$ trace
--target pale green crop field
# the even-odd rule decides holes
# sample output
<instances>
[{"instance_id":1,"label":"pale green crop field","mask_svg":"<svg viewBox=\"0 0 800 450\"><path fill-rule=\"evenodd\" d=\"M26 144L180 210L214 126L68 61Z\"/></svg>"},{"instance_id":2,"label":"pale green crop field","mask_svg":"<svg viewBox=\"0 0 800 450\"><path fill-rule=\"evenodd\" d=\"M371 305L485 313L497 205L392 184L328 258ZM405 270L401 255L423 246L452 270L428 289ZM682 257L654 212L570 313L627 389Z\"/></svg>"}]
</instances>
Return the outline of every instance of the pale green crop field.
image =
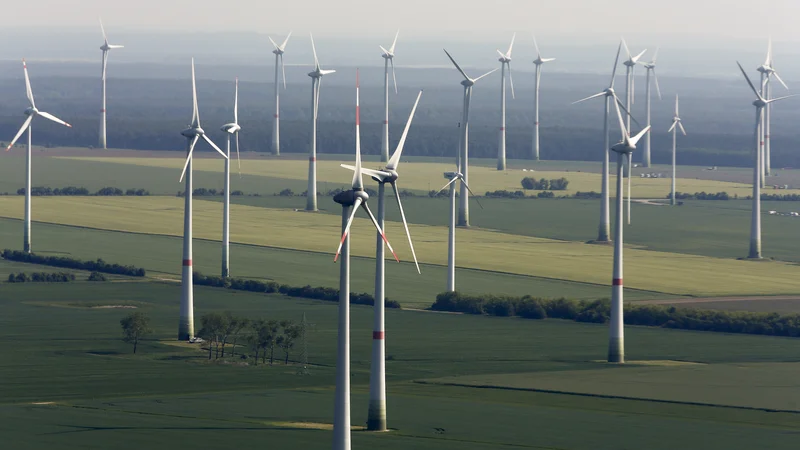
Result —
<instances>
[{"instance_id":1,"label":"pale green crop field","mask_svg":"<svg viewBox=\"0 0 800 450\"><path fill-rule=\"evenodd\" d=\"M626 286L638 289L680 295L706 296L792 294L800 293L800 267L793 264L773 261L754 262L629 248L625 250ZM611 277L612 247L508 234L474 228L457 230L457 266L466 268L606 285ZM33 199L34 220L48 223L159 235L182 236L183 199L173 197L41 197ZM238 243L301 250L329 254L332 262L340 235L340 218L330 214L317 214L291 210L231 205L232 241ZM411 231L420 262L439 265L446 265L447 228L438 226L412 225ZM194 200L194 236L201 239L220 240L222 205L218 202ZM374 231L363 213L359 213L353 229L352 249L353 255L367 257L374 255ZM411 257L401 224L387 221L387 234L402 260L409 261ZM0 217L19 219L23 216L23 199L19 197L0 198Z\"/></svg>"},{"instance_id":2,"label":"pale green crop field","mask_svg":"<svg viewBox=\"0 0 800 450\"><path fill-rule=\"evenodd\" d=\"M525 172L518 170L498 171L491 167L475 166L469 169L470 185L476 194L481 195L488 191L503 190L517 191L522 189L520 182L525 177L552 179L564 177L569 180L569 189L557 192L558 195L572 195L579 192L601 191L601 174L575 171L545 171ZM438 190L446 183L442 173L455 169L452 164L407 162L401 164L401 178L398 182L401 188L423 191ZM303 160L246 160L242 161L241 174L295 180L307 180L308 162ZM678 192L726 192L732 196L744 197L752 193L752 187L747 184L688 178L678 180ZM67 159L174 169L179 172L184 160L177 158L101 157L68 157ZM664 198L670 192L670 178L642 178L635 176L632 180L632 196L636 198ZM318 183L331 183L345 187L349 186L352 173L340 167L341 163L352 164L351 160L317 162ZM193 161L194 170L206 172L223 172L223 163L218 159L198 158ZM378 169L382 167L379 163L365 163L365 167ZM610 190L614 193L616 176L610 176ZM800 190L785 190L781 194L800 193ZM534 195L539 191L528 191L528 195Z\"/></svg>"}]
</instances>

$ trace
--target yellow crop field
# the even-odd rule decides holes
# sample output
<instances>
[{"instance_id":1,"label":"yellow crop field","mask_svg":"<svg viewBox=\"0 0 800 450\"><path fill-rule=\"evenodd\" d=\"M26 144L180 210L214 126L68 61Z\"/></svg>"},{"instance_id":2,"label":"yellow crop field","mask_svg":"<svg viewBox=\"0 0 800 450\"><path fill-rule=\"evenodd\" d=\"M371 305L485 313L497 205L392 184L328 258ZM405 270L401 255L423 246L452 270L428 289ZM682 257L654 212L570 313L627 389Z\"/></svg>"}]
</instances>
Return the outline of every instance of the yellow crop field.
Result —
<instances>
[{"instance_id":1,"label":"yellow crop field","mask_svg":"<svg viewBox=\"0 0 800 450\"><path fill-rule=\"evenodd\" d=\"M625 284L630 287L673 294L707 296L789 294L800 294L800 267L782 262L754 262L636 249L625 250ZM459 229L457 233L457 263L460 267L600 284L610 282L612 251L611 247L514 235L479 229ZM182 233L183 199L172 197L36 197L33 205L34 221L121 231L178 236ZM304 250L329 254L332 261L340 233L340 218L335 215L231 205L232 241L247 244ZM420 262L446 265L447 228L412 224L411 230ZM221 234L222 203L194 200L194 237L219 241ZM374 254L374 232L364 214L359 212L353 230L352 254L368 257ZM402 260L409 261L411 257L401 224L388 222L387 234ZM23 198L3 196L0 200L0 217L21 219L23 214Z\"/></svg>"}]
</instances>

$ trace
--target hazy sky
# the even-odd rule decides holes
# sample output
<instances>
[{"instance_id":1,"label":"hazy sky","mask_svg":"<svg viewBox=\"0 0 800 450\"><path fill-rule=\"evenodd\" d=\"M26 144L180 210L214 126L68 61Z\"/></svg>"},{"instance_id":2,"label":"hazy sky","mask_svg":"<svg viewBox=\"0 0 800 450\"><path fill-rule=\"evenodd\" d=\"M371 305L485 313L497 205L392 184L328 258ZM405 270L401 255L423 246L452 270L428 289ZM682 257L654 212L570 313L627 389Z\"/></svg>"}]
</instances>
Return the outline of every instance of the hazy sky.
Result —
<instances>
[{"instance_id":1,"label":"hazy sky","mask_svg":"<svg viewBox=\"0 0 800 450\"><path fill-rule=\"evenodd\" d=\"M623 0L610 1L590 0L464 0L460 1L442 0L296 0L271 1L257 0L43 0L31 1L13 0L4 3L2 10L6 24L69 27L96 26L98 16L102 16L108 27L131 29L151 29L185 31L239 31L280 33L290 29L300 32L312 31L321 35L353 36L362 33L370 36L387 34L387 30L402 29L405 36L438 37L458 31L467 31L470 38L478 38L493 32L533 30L542 35L652 35L674 34L678 39L689 34L725 37L762 38L769 34L779 41L800 41L800 28L796 24L800 11L799 0L772 0L768 2L749 0Z\"/></svg>"}]
</instances>

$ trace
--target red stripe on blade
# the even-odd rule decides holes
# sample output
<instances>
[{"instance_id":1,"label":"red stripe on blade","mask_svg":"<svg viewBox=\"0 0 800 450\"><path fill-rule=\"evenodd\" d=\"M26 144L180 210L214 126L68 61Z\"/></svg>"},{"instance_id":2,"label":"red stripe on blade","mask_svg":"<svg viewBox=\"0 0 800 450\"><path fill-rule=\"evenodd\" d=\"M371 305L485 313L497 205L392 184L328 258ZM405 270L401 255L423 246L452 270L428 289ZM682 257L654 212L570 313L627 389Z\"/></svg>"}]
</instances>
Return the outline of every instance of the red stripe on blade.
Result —
<instances>
[{"instance_id":1,"label":"red stripe on blade","mask_svg":"<svg viewBox=\"0 0 800 450\"><path fill-rule=\"evenodd\" d=\"M614 279L613 280L613 285L616 286L623 286L623 279L621 278L616 278Z\"/></svg>"},{"instance_id":2,"label":"red stripe on blade","mask_svg":"<svg viewBox=\"0 0 800 450\"><path fill-rule=\"evenodd\" d=\"M381 331L374 331L373 334L373 340L383 340L385 337L385 332Z\"/></svg>"}]
</instances>

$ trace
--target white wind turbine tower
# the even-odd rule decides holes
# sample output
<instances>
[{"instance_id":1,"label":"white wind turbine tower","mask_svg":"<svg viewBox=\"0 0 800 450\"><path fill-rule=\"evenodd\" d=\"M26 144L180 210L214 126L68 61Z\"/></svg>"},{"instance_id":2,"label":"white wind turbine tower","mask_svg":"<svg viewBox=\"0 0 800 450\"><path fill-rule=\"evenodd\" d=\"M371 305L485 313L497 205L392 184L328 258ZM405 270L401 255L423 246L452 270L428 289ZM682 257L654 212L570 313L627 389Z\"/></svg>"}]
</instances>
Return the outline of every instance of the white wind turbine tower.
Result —
<instances>
[{"instance_id":1,"label":"white wind turbine tower","mask_svg":"<svg viewBox=\"0 0 800 450\"><path fill-rule=\"evenodd\" d=\"M376 263L374 317L372 355L370 383L370 398L367 425L368 431L383 431L387 430L386 405L385 368L385 268L383 236L379 233L376 237ZM397 171L406 139L417 107L423 91L420 91L408 119L402 135L397 147L383 170L374 170L362 168L361 172L371 177L378 182L378 204L377 221L380 228L384 228L385 210L385 186L388 182L392 187L401 215L405 230L418 273L420 271L397 185L399 175ZM342 167L355 171L355 166L342 164Z\"/></svg>"},{"instance_id":2,"label":"white wind turbine tower","mask_svg":"<svg viewBox=\"0 0 800 450\"><path fill-rule=\"evenodd\" d=\"M455 244L456 222L456 183L460 182L463 190L465 188L469 193L475 197L464 178L463 174L459 170L459 165L457 162L455 171L451 172L445 172L444 177L450 181L441 188L438 193L449 187L450 208L448 242L448 265L447 292L455 292ZM479 206L482 206L476 197L475 199Z\"/></svg>"},{"instance_id":3,"label":"white wind turbine tower","mask_svg":"<svg viewBox=\"0 0 800 450\"><path fill-rule=\"evenodd\" d=\"M540 147L539 124L539 102L540 82L542 65L547 62L555 61L555 58L542 58L535 36L533 36L534 43L537 54L537 59L532 62L535 64L535 89L534 112L534 134L533 141L534 159L538 161L540 158Z\"/></svg>"},{"instance_id":4,"label":"white wind turbine tower","mask_svg":"<svg viewBox=\"0 0 800 450\"><path fill-rule=\"evenodd\" d=\"M618 154L617 169L616 215L615 226L611 311L609 337L608 362L615 363L624 363L624 331L623 308L623 181L623 168L626 158L629 162L639 140L649 131L650 127L646 127L632 138L623 121L619 106L615 104L622 137L620 142L610 148Z\"/></svg>"},{"instance_id":5,"label":"white wind turbine tower","mask_svg":"<svg viewBox=\"0 0 800 450\"><path fill-rule=\"evenodd\" d=\"M771 78L774 76L781 84L784 88L788 90L787 86L774 68L773 54L772 49L772 42L770 37L768 44L767 56L764 63L756 69L761 73L761 82L762 96L767 100L772 99L772 85ZM771 174L771 150L770 141L772 106L767 104L764 114L763 147L762 187L765 182L763 178Z\"/></svg>"},{"instance_id":6,"label":"white wind turbine tower","mask_svg":"<svg viewBox=\"0 0 800 450\"><path fill-rule=\"evenodd\" d=\"M275 110L273 123L272 142L272 151L275 156L280 155L280 125L279 118L280 114L279 81L279 75L282 74L283 88L286 89L286 85L285 68L283 58L286 46L292 33L291 31L286 37L282 44L278 45L270 36L268 38L275 48L272 53L276 54L275 59L274 94L275 100Z\"/></svg>"},{"instance_id":7,"label":"white wind turbine tower","mask_svg":"<svg viewBox=\"0 0 800 450\"><path fill-rule=\"evenodd\" d=\"M314 58L314 71L307 74L312 80L312 127L311 146L309 160L308 185L306 211L317 211L316 167L317 145L317 132L318 110L319 99L321 84L321 80L324 75L335 73L335 70L325 70L321 69L317 56L313 37L310 33L310 36Z\"/></svg>"},{"instance_id":8,"label":"white wind turbine tower","mask_svg":"<svg viewBox=\"0 0 800 450\"><path fill-rule=\"evenodd\" d=\"M511 55L515 39L514 33L507 52L503 53L498 49L497 51L500 56L499 61L501 64L501 97L500 101L501 115L501 124L499 130L499 142L498 153L497 170L502 171L506 170L506 67L508 67L508 77L511 88L512 98L515 98L512 71L510 65L512 59Z\"/></svg>"},{"instance_id":9,"label":"white wind turbine tower","mask_svg":"<svg viewBox=\"0 0 800 450\"><path fill-rule=\"evenodd\" d=\"M239 167L239 172L241 175L241 169L239 155L239 133L241 128L238 122L238 77L235 83L234 122L226 124L221 127L222 131L226 132L226 156L224 168L224 195L223 218L223 238L222 261L222 277L230 277L230 272L229 244L230 242L230 159L231 137L235 137L237 160Z\"/></svg>"},{"instance_id":10,"label":"white wind turbine tower","mask_svg":"<svg viewBox=\"0 0 800 450\"><path fill-rule=\"evenodd\" d=\"M575 104L595 98L603 97L605 102L604 111L604 142L601 195L601 210L597 241L600 242L610 242L609 183L609 151L610 147L609 128L609 112L610 102L622 106L620 101L614 90L616 71L622 46L620 42L613 69L610 82L608 87L601 92L577 101L572 104ZM625 109L627 115L629 110Z\"/></svg>"},{"instance_id":11,"label":"white wind turbine tower","mask_svg":"<svg viewBox=\"0 0 800 450\"><path fill-rule=\"evenodd\" d=\"M752 103L756 108L756 116L754 132L755 144L755 160L753 182L753 192L752 197L753 201L749 258L754 259L759 259L762 257L761 250L761 206L760 200L762 151L760 131L759 130L762 123L763 115L763 110L771 103L791 97L796 95L792 95L766 100L754 86L741 65L737 62L738 65L752 91L756 96L756 100Z\"/></svg>"},{"instance_id":12,"label":"white wind turbine tower","mask_svg":"<svg viewBox=\"0 0 800 450\"><path fill-rule=\"evenodd\" d=\"M469 206L466 185L468 181L469 120L470 103L474 84L479 80L498 70L494 69L474 79L469 77L455 61L448 52L444 50L448 57L465 80L460 82L464 87L463 104L461 144L459 161L460 160L461 165L458 172L462 174L465 184L461 188L460 204L458 220L458 226L469 227Z\"/></svg>"},{"instance_id":13,"label":"white wind turbine tower","mask_svg":"<svg viewBox=\"0 0 800 450\"><path fill-rule=\"evenodd\" d=\"M192 250L192 159L195 146L202 137L211 147L227 159L227 155L208 138L201 126L197 100L194 60L192 57L192 84L193 106L192 121L188 128L180 133L187 138L187 157L181 174L180 181L185 180L185 199L182 270L180 315L178 340L188 340L194 337Z\"/></svg>"},{"instance_id":14,"label":"white wind turbine tower","mask_svg":"<svg viewBox=\"0 0 800 450\"><path fill-rule=\"evenodd\" d=\"M658 53L658 48L650 62L638 62L646 68L646 125L651 126L651 71L654 80L659 100L661 99L661 95L657 75L655 70ZM644 146L643 163L644 167L651 167L651 135L649 132L645 137Z\"/></svg>"},{"instance_id":15,"label":"white wind turbine tower","mask_svg":"<svg viewBox=\"0 0 800 450\"><path fill-rule=\"evenodd\" d=\"M359 83L357 74L356 91L356 158L351 189L335 196L334 201L342 206L342 237L334 259L335 262L341 253L342 259L340 270L339 305L337 347L336 382L333 439L333 450L351 450L350 381L350 320L349 311L350 289L350 229L359 207L364 209L377 231L392 253L397 258L382 229L367 204L369 197L363 187L360 147L360 124Z\"/></svg>"},{"instance_id":16,"label":"white wind turbine tower","mask_svg":"<svg viewBox=\"0 0 800 450\"><path fill-rule=\"evenodd\" d=\"M102 85L101 94L102 98L101 113L99 136L99 144L101 148L107 149L106 133L106 88L107 70L108 52L112 49L125 48L121 45L109 45L102 21L100 21L101 30L103 34L104 43L100 48L102 51L102 70L101 77Z\"/></svg>"},{"instance_id":17,"label":"white wind turbine tower","mask_svg":"<svg viewBox=\"0 0 800 450\"><path fill-rule=\"evenodd\" d=\"M393 60L395 55L395 49L400 30L398 30L391 46L388 50L379 45L385 62L384 83L384 119L382 127L381 162L389 162L389 66L391 65L392 78L394 85L395 94L397 94L396 74Z\"/></svg>"},{"instance_id":18,"label":"white wind turbine tower","mask_svg":"<svg viewBox=\"0 0 800 450\"><path fill-rule=\"evenodd\" d=\"M675 110L672 125L668 131L668 132L672 132L673 136L672 161L672 170L671 193L670 203L673 207L676 203L676 158L677 136L678 127L685 136L686 132L682 124L679 114L679 104L678 95L676 95L675 104Z\"/></svg>"},{"instance_id":19,"label":"white wind turbine tower","mask_svg":"<svg viewBox=\"0 0 800 450\"><path fill-rule=\"evenodd\" d=\"M51 114L37 109L32 91L25 60L23 59L23 66L26 89L26 94L30 105L24 112L27 118L17 133L8 146L6 150L10 150L20 137L27 129L26 176L24 226L24 239L23 248L26 253L31 253L31 176L32 154L32 122L35 116L40 116L44 118L71 128L71 125L65 122Z\"/></svg>"}]
</instances>

